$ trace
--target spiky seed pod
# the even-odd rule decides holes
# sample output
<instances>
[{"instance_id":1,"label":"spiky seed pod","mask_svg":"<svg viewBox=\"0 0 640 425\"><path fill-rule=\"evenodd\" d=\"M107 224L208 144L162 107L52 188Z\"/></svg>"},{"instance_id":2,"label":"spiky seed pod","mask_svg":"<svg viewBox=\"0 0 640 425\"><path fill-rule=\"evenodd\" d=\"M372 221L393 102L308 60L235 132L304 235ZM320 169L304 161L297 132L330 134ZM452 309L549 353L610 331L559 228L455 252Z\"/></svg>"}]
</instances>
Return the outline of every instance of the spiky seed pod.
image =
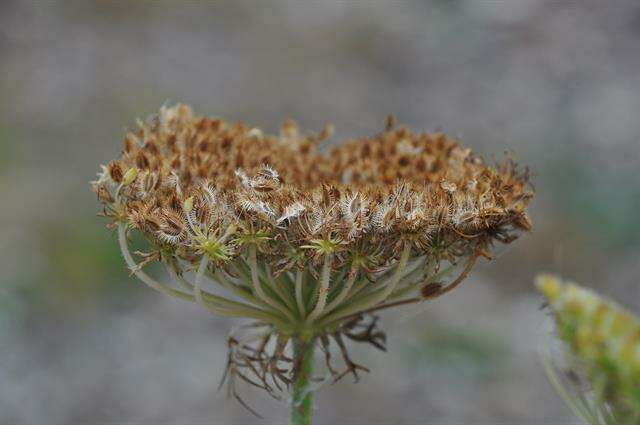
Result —
<instances>
[{"instance_id":1,"label":"spiky seed pod","mask_svg":"<svg viewBox=\"0 0 640 425\"><path fill-rule=\"evenodd\" d=\"M546 275L538 278L537 287L547 300L556 320L559 337L568 345L574 357L569 361L575 371L586 376L591 384L591 388L617 419L616 423L635 424L640 420L640 320L635 316L614 302L603 298L596 293L572 283L562 281L555 277Z\"/></svg>"},{"instance_id":2,"label":"spiky seed pod","mask_svg":"<svg viewBox=\"0 0 640 425\"><path fill-rule=\"evenodd\" d=\"M253 318L270 326L273 334L305 340L331 335L343 350L343 339L370 311L437 297L456 287L468 275L477 257L484 256L494 240L507 243L532 227L526 209L533 195L527 174L510 161L491 167L444 134L414 133L405 127L394 128L390 119L386 130L372 137L349 141L323 154L317 144L332 133L330 126L321 135L304 135L291 120L284 123L279 137L265 135L261 130L197 115L186 105L167 106L125 135L122 156L102 168L92 186L106 214L118 226L120 244L129 267L144 282L163 293L190 300L220 315ZM127 232L133 228L141 232L157 255L147 255L145 265L153 260L162 261L181 286L179 290L148 277L127 250ZM440 282L447 261L451 267L462 263L462 273L447 286ZM205 288L213 280L226 295L211 292ZM187 271L197 271L192 281L187 278ZM378 333L373 343L381 345Z\"/></svg>"}]
</instances>

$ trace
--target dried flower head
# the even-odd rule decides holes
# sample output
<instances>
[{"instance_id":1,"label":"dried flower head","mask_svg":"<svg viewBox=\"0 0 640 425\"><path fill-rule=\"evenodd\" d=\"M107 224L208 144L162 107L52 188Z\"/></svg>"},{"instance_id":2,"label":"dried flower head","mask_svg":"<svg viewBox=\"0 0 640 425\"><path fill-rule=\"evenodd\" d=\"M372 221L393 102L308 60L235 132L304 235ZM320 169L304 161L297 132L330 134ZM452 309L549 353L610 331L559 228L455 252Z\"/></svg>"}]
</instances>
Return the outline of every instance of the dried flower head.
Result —
<instances>
[{"instance_id":1,"label":"dried flower head","mask_svg":"<svg viewBox=\"0 0 640 425\"><path fill-rule=\"evenodd\" d=\"M511 243L521 231L531 230L531 223L526 210L532 195L527 174L510 161L491 167L444 134L414 133L389 121L386 130L370 138L351 140L326 153L319 149L320 142L332 133L329 126L320 134L303 134L292 121L285 122L278 137L266 135L258 129L195 115L187 105L166 107L125 135L122 156L102 168L93 186L108 218L118 227L120 244L129 267L141 280L159 291L197 303L217 314L257 319L263 327L258 348L231 338L230 367L236 374L243 370L266 370L286 385L290 376L280 372L288 340L317 341L328 350L330 338L334 340L355 377L359 368L347 356L343 337L384 347L384 339L369 313L387 307L434 298L448 292L463 281L479 256L487 256L493 242ZM136 264L127 247L127 232L134 228L148 240L151 252L142 264ZM162 262L182 288L178 289L150 278L141 267L153 261ZM460 276L445 286L440 280L449 267L463 264ZM206 290L204 284L217 284L226 296ZM264 374L257 384L271 390ZM192 281L185 274L189 271L195 272ZM251 361L257 361L264 367L259 369ZM267 355L267 347L276 347Z\"/></svg>"},{"instance_id":2,"label":"dried flower head","mask_svg":"<svg viewBox=\"0 0 640 425\"><path fill-rule=\"evenodd\" d=\"M566 283L555 277L546 275L538 277L537 286L546 299L555 317L559 336L569 347L571 355L569 363L576 374L574 380L583 375L587 378L595 395L595 404L603 404L595 409L584 406L576 410L588 413L597 423L637 424L640 419L640 320L632 314L613 302L603 298L594 292L572 283Z\"/></svg>"}]
</instances>

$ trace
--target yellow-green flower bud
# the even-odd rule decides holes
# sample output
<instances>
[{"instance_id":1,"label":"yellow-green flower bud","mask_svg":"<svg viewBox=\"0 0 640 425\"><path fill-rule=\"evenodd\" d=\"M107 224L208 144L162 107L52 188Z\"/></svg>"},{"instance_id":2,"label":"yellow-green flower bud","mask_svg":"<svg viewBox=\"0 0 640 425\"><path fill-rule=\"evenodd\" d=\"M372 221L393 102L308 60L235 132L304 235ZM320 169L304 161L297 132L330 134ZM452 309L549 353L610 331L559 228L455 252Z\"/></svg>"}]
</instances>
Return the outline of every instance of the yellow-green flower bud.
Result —
<instances>
[{"instance_id":1,"label":"yellow-green flower bud","mask_svg":"<svg viewBox=\"0 0 640 425\"><path fill-rule=\"evenodd\" d=\"M616 417L624 418L635 414L640 415L640 320L617 304L600 296L596 293L572 283L566 283L553 276L542 276L537 279L537 287L547 300L555 316L560 338L563 339L576 357L576 369L585 373L595 391L601 393L610 410L617 412Z\"/></svg>"}]
</instances>

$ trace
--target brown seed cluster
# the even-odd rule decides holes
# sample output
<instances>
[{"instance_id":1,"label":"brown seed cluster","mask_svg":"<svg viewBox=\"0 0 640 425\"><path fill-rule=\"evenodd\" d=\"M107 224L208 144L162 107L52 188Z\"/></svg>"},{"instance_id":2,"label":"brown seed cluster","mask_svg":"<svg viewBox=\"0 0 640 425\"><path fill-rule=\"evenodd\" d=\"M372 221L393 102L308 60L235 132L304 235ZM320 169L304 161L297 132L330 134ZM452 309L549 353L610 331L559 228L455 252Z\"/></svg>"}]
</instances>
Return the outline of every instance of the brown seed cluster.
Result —
<instances>
[{"instance_id":1,"label":"brown seed cluster","mask_svg":"<svg viewBox=\"0 0 640 425\"><path fill-rule=\"evenodd\" d=\"M117 224L119 245L129 269L145 284L167 295L196 303L216 315L256 319L245 327L250 336L229 337L229 355L226 374L230 391L242 404L234 385L239 379L273 394L302 377L302 354L311 346L319 344L325 353L326 367L335 380L369 370L351 360L345 341L363 342L384 350L386 340L372 313L383 309L434 299L456 288L468 276L479 256L488 256L488 247L495 241L508 243L532 227L526 209L533 195L526 173L509 160L492 168L444 134L415 133L388 123L384 131L374 136L346 142L326 153L319 147L330 134L330 126L319 134L302 134L292 121L285 122L278 137L266 135L258 129L195 115L188 106L165 107L125 136L122 155L102 168L92 186L103 206L103 214ZM129 251L126 232L134 228L141 232L151 245L148 253L137 253L142 259L138 264ZM155 260L164 263L173 281L168 285L157 281L141 269ZM347 370L336 371L331 360L331 343L339 350ZM458 264L464 264L457 278L445 285L441 279ZM285 347L293 343L295 358L289 358ZM205 288L215 283L214 293Z\"/></svg>"},{"instance_id":2,"label":"brown seed cluster","mask_svg":"<svg viewBox=\"0 0 640 425\"><path fill-rule=\"evenodd\" d=\"M390 128L372 137L348 141L327 153L321 152L318 144L331 133L302 135L294 123L285 122L278 137L264 134L258 129L196 115L187 105L161 108L160 112L125 135L122 156L103 167L92 187L105 207L105 215L130 224L141 231L153 244L172 250L181 260L194 261L204 252L221 264L241 253L245 243L260 241L259 255L280 270L311 260L328 251L337 254L335 268L348 257L362 258L374 270L396 258L401 245L412 243L412 254L452 260L483 248L494 241L511 242L520 230L529 230L531 226L526 210L532 195L527 174L510 161L491 167L444 134L414 133L404 127Z\"/></svg>"}]
</instances>

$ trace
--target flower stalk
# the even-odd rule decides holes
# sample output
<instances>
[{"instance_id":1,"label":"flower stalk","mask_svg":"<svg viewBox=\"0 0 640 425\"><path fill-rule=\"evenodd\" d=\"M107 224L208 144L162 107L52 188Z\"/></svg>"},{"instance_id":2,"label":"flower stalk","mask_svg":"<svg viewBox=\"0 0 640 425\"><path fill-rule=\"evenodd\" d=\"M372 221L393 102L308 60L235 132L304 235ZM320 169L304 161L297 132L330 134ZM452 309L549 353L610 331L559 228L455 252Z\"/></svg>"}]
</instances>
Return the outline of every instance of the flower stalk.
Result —
<instances>
[{"instance_id":1,"label":"flower stalk","mask_svg":"<svg viewBox=\"0 0 640 425\"><path fill-rule=\"evenodd\" d=\"M319 281L317 296L317 301L315 307L307 318L307 323L312 323L317 317L321 315L326 304L330 283L330 277L332 268L333 254L325 254L325 257L322 269L321 277Z\"/></svg>"},{"instance_id":2,"label":"flower stalk","mask_svg":"<svg viewBox=\"0 0 640 425\"><path fill-rule=\"evenodd\" d=\"M295 295L298 312L300 318L304 318L306 315L305 303L303 297L303 278L304 272L301 270L297 270L295 278Z\"/></svg>"},{"instance_id":3,"label":"flower stalk","mask_svg":"<svg viewBox=\"0 0 640 425\"><path fill-rule=\"evenodd\" d=\"M268 295L262 285L262 281L259 277L259 271L256 256L256 250L255 246L249 246L249 254L248 263L251 274L251 280L253 284L253 288L260 300L281 313L289 320L293 322L295 319L292 314L288 309L275 299Z\"/></svg>"},{"instance_id":4,"label":"flower stalk","mask_svg":"<svg viewBox=\"0 0 640 425\"><path fill-rule=\"evenodd\" d=\"M293 357L298 360L299 365L295 371L292 385L291 398L290 423L293 425L309 425L312 423L313 405L313 394L311 378L313 374L315 344L313 340L307 341L297 338L293 340Z\"/></svg>"},{"instance_id":5,"label":"flower stalk","mask_svg":"<svg viewBox=\"0 0 640 425\"><path fill-rule=\"evenodd\" d=\"M403 249L395 272L382 288L371 293L368 293L361 297L354 300L337 311L322 318L320 322L321 326L331 324L360 311L366 310L375 306L386 300L396 287L405 269L409 256L411 248L408 243Z\"/></svg>"}]
</instances>

